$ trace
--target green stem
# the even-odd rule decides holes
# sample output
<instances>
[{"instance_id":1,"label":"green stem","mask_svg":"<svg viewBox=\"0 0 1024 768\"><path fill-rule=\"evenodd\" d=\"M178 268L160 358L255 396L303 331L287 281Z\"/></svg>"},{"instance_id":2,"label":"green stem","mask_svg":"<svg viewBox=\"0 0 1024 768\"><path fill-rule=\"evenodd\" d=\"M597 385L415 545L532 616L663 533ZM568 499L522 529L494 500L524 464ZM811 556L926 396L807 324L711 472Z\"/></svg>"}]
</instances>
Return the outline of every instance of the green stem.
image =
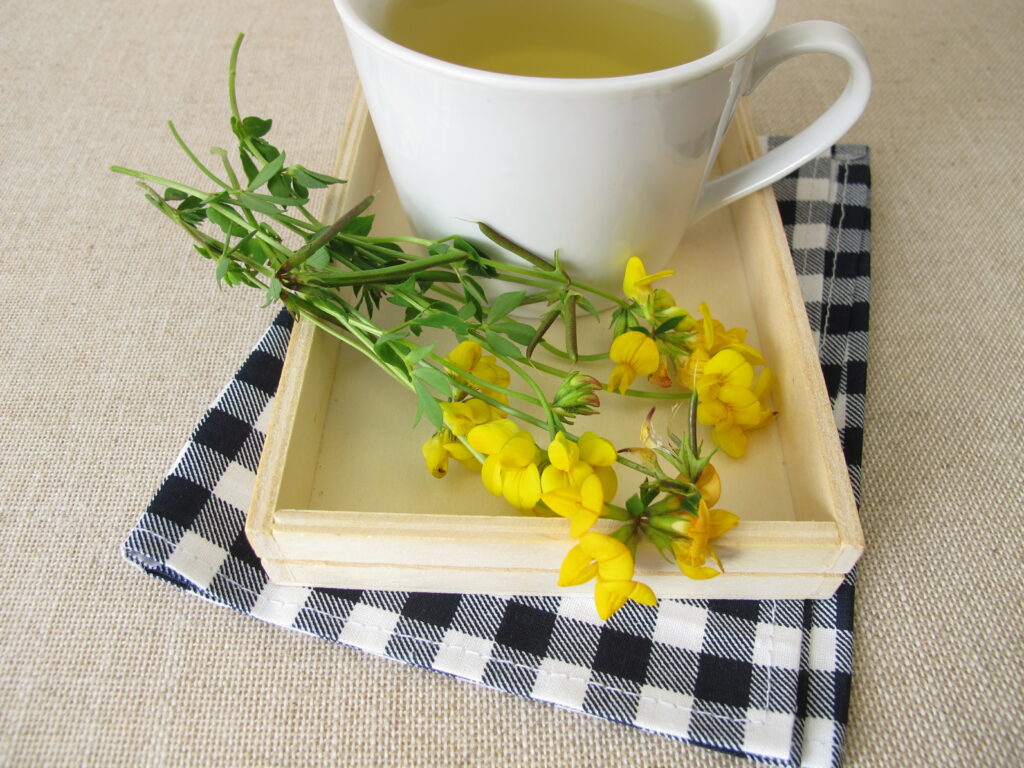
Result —
<instances>
[{"instance_id":1,"label":"green stem","mask_svg":"<svg viewBox=\"0 0 1024 768\"><path fill-rule=\"evenodd\" d=\"M215 175L205 164L201 162L188 146L178 132L172 121L168 120L167 124L176 142L182 150L189 158L207 177L226 190L231 190L228 184Z\"/></svg>"},{"instance_id":2,"label":"green stem","mask_svg":"<svg viewBox=\"0 0 1024 768\"><path fill-rule=\"evenodd\" d=\"M541 402L539 403L544 410L547 420L547 427L550 433L550 437L554 438L558 432L564 431L561 420L555 412L548 401L546 396L539 384L530 376L515 362L510 358L499 356L521 379L525 381L535 393ZM484 344L486 348L494 354L496 353Z\"/></svg>"},{"instance_id":3,"label":"green stem","mask_svg":"<svg viewBox=\"0 0 1024 768\"><path fill-rule=\"evenodd\" d=\"M111 171L129 176L162 186L173 189L198 198L204 198L208 194L202 190L171 180L124 167L115 165L110 167Z\"/></svg>"},{"instance_id":4,"label":"green stem","mask_svg":"<svg viewBox=\"0 0 1024 768\"><path fill-rule=\"evenodd\" d=\"M267 234L238 215L231 207L214 203L208 207L215 210L234 223L246 228L255 233L255 236L279 252L288 256L291 256L293 252L275 239Z\"/></svg>"},{"instance_id":5,"label":"green stem","mask_svg":"<svg viewBox=\"0 0 1024 768\"><path fill-rule=\"evenodd\" d=\"M549 352L562 359L572 360L569 354L553 345L545 340L541 340L540 345ZM579 362L596 362L608 360L609 356L608 353L597 353L593 354L581 354L577 357Z\"/></svg>"},{"instance_id":6,"label":"green stem","mask_svg":"<svg viewBox=\"0 0 1024 768\"><path fill-rule=\"evenodd\" d=\"M464 260L467 254L444 254L432 257L426 257L417 261L375 269L348 273L338 273L334 275L320 275L317 280L324 286L343 286L362 285L396 280L438 266Z\"/></svg>"},{"instance_id":7,"label":"green stem","mask_svg":"<svg viewBox=\"0 0 1024 768\"><path fill-rule=\"evenodd\" d=\"M477 398L509 415L542 429L548 429L548 425L543 421L508 404L502 403L494 398L463 383L456 380L452 380L453 386L463 392Z\"/></svg>"},{"instance_id":8,"label":"green stem","mask_svg":"<svg viewBox=\"0 0 1024 768\"><path fill-rule=\"evenodd\" d=\"M542 401L513 389L496 384L476 376L462 368L435 354L430 354L429 359L473 383L486 389L502 393L539 407L543 406ZM414 346L410 341L409 347Z\"/></svg>"},{"instance_id":9,"label":"green stem","mask_svg":"<svg viewBox=\"0 0 1024 768\"><path fill-rule=\"evenodd\" d=\"M235 83L237 67L237 60L241 44L244 38L244 33L240 33L236 39L231 52L229 63L228 89L230 106L232 115L235 120L239 137L253 155L259 159L262 163L266 164L267 160L258 150L255 145L245 133L237 102Z\"/></svg>"},{"instance_id":10,"label":"green stem","mask_svg":"<svg viewBox=\"0 0 1024 768\"><path fill-rule=\"evenodd\" d=\"M324 246L349 223L369 207L375 197L370 194L346 212L326 230L298 250L280 269L281 274L287 272L301 264L316 252L319 248Z\"/></svg>"}]
</instances>

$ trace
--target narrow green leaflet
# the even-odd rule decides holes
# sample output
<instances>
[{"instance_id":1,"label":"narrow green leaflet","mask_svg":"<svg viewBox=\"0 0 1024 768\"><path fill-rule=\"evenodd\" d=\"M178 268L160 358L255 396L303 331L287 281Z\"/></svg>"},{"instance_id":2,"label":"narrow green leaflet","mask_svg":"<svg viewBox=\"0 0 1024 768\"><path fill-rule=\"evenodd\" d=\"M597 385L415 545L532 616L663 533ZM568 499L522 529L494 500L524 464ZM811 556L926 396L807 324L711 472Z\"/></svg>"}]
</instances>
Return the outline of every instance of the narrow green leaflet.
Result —
<instances>
[{"instance_id":1,"label":"narrow green leaflet","mask_svg":"<svg viewBox=\"0 0 1024 768\"><path fill-rule=\"evenodd\" d=\"M318 269L324 269L330 264L331 258L330 252L325 247L321 247L311 256L306 260L305 264L306 266Z\"/></svg>"},{"instance_id":2,"label":"narrow green leaflet","mask_svg":"<svg viewBox=\"0 0 1024 768\"><path fill-rule=\"evenodd\" d=\"M439 370L430 366L424 365L414 368L412 374L414 378L427 384L439 394L448 398L451 388L451 384L449 378Z\"/></svg>"},{"instance_id":3,"label":"narrow green leaflet","mask_svg":"<svg viewBox=\"0 0 1024 768\"><path fill-rule=\"evenodd\" d=\"M279 173L283 167L285 159L285 153L282 153L265 165L261 171L252 179L247 187L248 192L253 192Z\"/></svg>"},{"instance_id":4,"label":"narrow green leaflet","mask_svg":"<svg viewBox=\"0 0 1024 768\"><path fill-rule=\"evenodd\" d=\"M406 353L405 360L409 366L414 366L420 362L423 359L432 353L435 346L434 344L415 346L413 349Z\"/></svg>"},{"instance_id":5,"label":"narrow green leaflet","mask_svg":"<svg viewBox=\"0 0 1024 768\"><path fill-rule=\"evenodd\" d=\"M242 225L236 223L230 219L223 213L215 208L206 209L209 220L218 226L226 234L232 236L241 237L249 231Z\"/></svg>"},{"instance_id":6,"label":"narrow green leaflet","mask_svg":"<svg viewBox=\"0 0 1024 768\"><path fill-rule=\"evenodd\" d=\"M519 291L505 293L497 297L491 306L486 319L486 324L492 324L503 318L521 305L526 296L525 291Z\"/></svg>"},{"instance_id":7,"label":"narrow green leaflet","mask_svg":"<svg viewBox=\"0 0 1024 768\"><path fill-rule=\"evenodd\" d=\"M507 357L517 357L521 355L521 351L512 343L505 338L492 331L486 331L485 336L488 346L495 352L500 355Z\"/></svg>"},{"instance_id":8,"label":"narrow green leaflet","mask_svg":"<svg viewBox=\"0 0 1024 768\"><path fill-rule=\"evenodd\" d=\"M414 427L418 422L421 414L425 415L430 422L435 428L440 429L443 424L443 413L436 399L430 392L426 385L419 378L413 378L413 385L417 398L418 407Z\"/></svg>"}]
</instances>

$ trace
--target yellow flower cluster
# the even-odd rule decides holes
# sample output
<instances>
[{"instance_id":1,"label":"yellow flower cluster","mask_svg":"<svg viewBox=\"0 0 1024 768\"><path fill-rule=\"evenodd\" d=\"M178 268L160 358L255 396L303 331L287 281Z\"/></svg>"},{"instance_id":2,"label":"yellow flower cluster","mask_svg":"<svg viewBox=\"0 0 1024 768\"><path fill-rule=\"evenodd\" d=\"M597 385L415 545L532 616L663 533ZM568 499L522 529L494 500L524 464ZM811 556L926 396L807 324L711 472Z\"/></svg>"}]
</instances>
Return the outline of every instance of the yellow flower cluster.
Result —
<instances>
[{"instance_id":1,"label":"yellow flower cluster","mask_svg":"<svg viewBox=\"0 0 1024 768\"><path fill-rule=\"evenodd\" d=\"M609 378L608 390L624 393L637 378L644 376L658 386L669 387L674 379L684 391L695 391L699 400L698 421L712 427L712 439L728 456L741 457L747 450L747 432L768 423L772 414L765 401L771 387L771 372L765 367L755 381L754 366L765 366L765 360L756 349L745 343L747 332L744 328L726 329L723 323L714 318L707 303L700 303L700 320L675 305L675 299L666 290L651 288L654 281L675 274L671 269L648 275L641 259L634 257L627 263L622 290L653 328L650 332L631 328L616 336L612 343L609 356L616 365Z\"/></svg>"}]
</instances>

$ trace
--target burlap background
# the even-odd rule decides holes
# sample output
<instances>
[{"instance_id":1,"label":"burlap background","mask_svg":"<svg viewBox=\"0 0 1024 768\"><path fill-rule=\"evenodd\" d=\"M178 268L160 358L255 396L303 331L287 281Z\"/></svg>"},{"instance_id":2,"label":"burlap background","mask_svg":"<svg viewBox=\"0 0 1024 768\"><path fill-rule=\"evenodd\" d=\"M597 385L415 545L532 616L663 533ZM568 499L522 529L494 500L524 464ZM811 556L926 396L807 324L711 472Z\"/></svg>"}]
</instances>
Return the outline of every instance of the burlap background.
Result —
<instances>
[{"instance_id":1,"label":"burlap background","mask_svg":"<svg viewBox=\"0 0 1024 768\"><path fill-rule=\"evenodd\" d=\"M115 161L176 175L186 169L161 122L170 117L199 149L226 142L225 64L235 32L247 31L240 88L243 111L274 116L276 140L309 167L329 169L355 78L339 24L329 0L278 2L31 2L16 0L0 5L0 298L5 328L0 340L0 760L3 765L631 765L738 766L743 761L499 693L271 627L196 600L127 567L116 551L196 420L273 316L248 294L214 288L210 266L191 256L181 236L147 207L130 181L105 171ZM873 61L877 86L867 114L847 138L872 146L874 179L874 271L863 516L869 548L860 571L849 765L1021 765L1022 606L1020 512L1024 502L1022 188L1024 17L1019 2L782 0L779 22L818 17L843 21L861 34ZM763 86L754 102L761 131L793 133L826 104L842 79L832 61L789 62Z\"/></svg>"}]
</instances>

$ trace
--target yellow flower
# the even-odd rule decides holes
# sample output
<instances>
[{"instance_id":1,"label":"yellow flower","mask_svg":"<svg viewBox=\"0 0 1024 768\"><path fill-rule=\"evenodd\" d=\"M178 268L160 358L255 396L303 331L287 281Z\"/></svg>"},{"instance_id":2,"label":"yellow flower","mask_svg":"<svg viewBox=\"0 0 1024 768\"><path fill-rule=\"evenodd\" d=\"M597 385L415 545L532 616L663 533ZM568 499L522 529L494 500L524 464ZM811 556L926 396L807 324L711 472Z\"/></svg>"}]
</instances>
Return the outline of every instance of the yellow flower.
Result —
<instances>
[{"instance_id":1,"label":"yellow flower","mask_svg":"<svg viewBox=\"0 0 1024 768\"><path fill-rule=\"evenodd\" d=\"M479 471L482 466L470 450L455 437L450 429L444 428L436 433L422 445L422 451L427 468L435 478L444 478L448 472L449 459L453 458L466 468L472 471Z\"/></svg>"},{"instance_id":2,"label":"yellow flower","mask_svg":"<svg viewBox=\"0 0 1024 768\"><path fill-rule=\"evenodd\" d=\"M604 496L601 482L596 475L590 474L576 487L565 486L552 491L542 492L541 499L554 513L571 520L570 537L579 538L597 522L604 508Z\"/></svg>"},{"instance_id":3,"label":"yellow flower","mask_svg":"<svg viewBox=\"0 0 1024 768\"><path fill-rule=\"evenodd\" d=\"M708 506L713 506L719 499L721 495L721 480L715 467L709 463L703 469L694 482L694 484Z\"/></svg>"},{"instance_id":4,"label":"yellow flower","mask_svg":"<svg viewBox=\"0 0 1024 768\"><path fill-rule=\"evenodd\" d=\"M658 280L675 274L675 270L665 270L648 275L641 259L634 256L627 261L623 283L623 292L629 298L639 303L645 303L651 297L653 289L650 287L652 283Z\"/></svg>"},{"instance_id":5,"label":"yellow flower","mask_svg":"<svg viewBox=\"0 0 1024 768\"><path fill-rule=\"evenodd\" d=\"M738 352L753 365L764 365L765 361L758 351L744 342L747 335L746 329L738 327L727 330L721 322L713 317L708 304L704 302L698 305L703 318L693 326L693 335L689 342L692 346L690 355L684 359L676 359L676 377L680 386L686 390L693 390L694 383L703 373L703 367L712 356L725 349L732 349Z\"/></svg>"},{"instance_id":6,"label":"yellow flower","mask_svg":"<svg viewBox=\"0 0 1024 768\"><path fill-rule=\"evenodd\" d=\"M549 492L564 488L579 488L587 477L594 473L600 479L605 500L613 499L617 491L617 480L613 467L616 462L617 455L611 442L589 431L580 436L578 443L573 442L560 432L549 445L547 452L550 463L543 471L541 477L542 492Z\"/></svg>"},{"instance_id":7,"label":"yellow flower","mask_svg":"<svg viewBox=\"0 0 1024 768\"><path fill-rule=\"evenodd\" d=\"M682 532L686 538L673 539L672 545L677 564L682 572L690 578L701 580L716 577L720 572L703 565L709 556L717 564L719 569L724 572L722 565L710 544L710 540L715 539L736 526L739 518L730 512L718 509L711 510L703 498L700 502L697 515L684 524Z\"/></svg>"},{"instance_id":8,"label":"yellow flower","mask_svg":"<svg viewBox=\"0 0 1024 768\"><path fill-rule=\"evenodd\" d=\"M502 387L507 387L510 381L510 375L508 371L497 364L497 358L492 355L484 355L482 346L477 342L472 340L465 340L458 345L444 358L449 362L476 377ZM502 403L508 403L508 396L502 393L482 387L461 377L460 381L478 389L483 393ZM504 414L496 412L493 417L499 418Z\"/></svg>"},{"instance_id":9,"label":"yellow flower","mask_svg":"<svg viewBox=\"0 0 1024 768\"><path fill-rule=\"evenodd\" d=\"M746 431L764 425L771 418L771 412L760 402L770 386L771 372L765 369L755 385L753 367L739 351L730 348L720 351L705 364L696 387L698 398L697 418L701 423L713 427L712 438L725 453L733 457L740 457L745 454L747 447Z\"/></svg>"},{"instance_id":10,"label":"yellow flower","mask_svg":"<svg viewBox=\"0 0 1024 768\"><path fill-rule=\"evenodd\" d=\"M469 449L459 439L455 439L444 443L444 448L447 453L461 464L465 468L471 471L477 472L481 471L481 464Z\"/></svg>"},{"instance_id":11,"label":"yellow flower","mask_svg":"<svg viewBox=\"0 0 1024 768\"><path fill-rule=\"evenodd\" d=\"M448 464L449 454L444 447L444 440L442 434L438 432L425 442L422 447L422 451L428 471L436 478L441 478L445 477L448 471Z\"/></svg>"},{"instance_id":12,"label":"yellow flower","mask_svg":"<svg viewBox=\"0 0 1024 768\"><path fill-rule=\"evenodd\" d=\"M481 470L482 481L487 489L496 496L503 496L512 506L522 510L532 509L539 502L541 493L539 470L537 464L537 448L531 434L522 430L510 419L502 418L473 428L467 435L467 440L473 449L487 456Z\"/></svg>"},{"instance_id":13,"label":"yellow flower","mask_svg":"<svg viewBox=\"0 0 1024 768\"><path fill-rule=\"evenodd\" d=\"M479 399L474 398L467 401L459 402L445 402L439 403L444 415L444 421L455 436L466 436L472 428L493 420L495 416L491 406Z\"/></svg>"},{"instance_id":14,"label":"yellow flower","mask_svg":"<svg viewBox=\"0 0 1024 768\"><path fill-rule=\"evenodd\" d=\"M633 555L628 547L617 539L603 534L589 532L582 535L578 544L568 552L560 570L559 586L568 586L582 584L596 577L595 594L595 603L599 616L606 620L630 600L649 605L655 605L657 601L653 592L647 585L633 581L634 565Z\"/></svg>"},{"instance_id":15,"label":"yellow flower","mask_svg":"<svg viewBox=\"0 0 1024 768\"><path fill-rule=\"evenodd\" d=\"M608 386L609 391L618 391L623 394L638 376L646 376L655 372L660 365L660 354L654 341L647 335L638 331L628 331L616 337L611 346L610 359L618 365L613 369Z\"/></svg>"}]
</instances>

